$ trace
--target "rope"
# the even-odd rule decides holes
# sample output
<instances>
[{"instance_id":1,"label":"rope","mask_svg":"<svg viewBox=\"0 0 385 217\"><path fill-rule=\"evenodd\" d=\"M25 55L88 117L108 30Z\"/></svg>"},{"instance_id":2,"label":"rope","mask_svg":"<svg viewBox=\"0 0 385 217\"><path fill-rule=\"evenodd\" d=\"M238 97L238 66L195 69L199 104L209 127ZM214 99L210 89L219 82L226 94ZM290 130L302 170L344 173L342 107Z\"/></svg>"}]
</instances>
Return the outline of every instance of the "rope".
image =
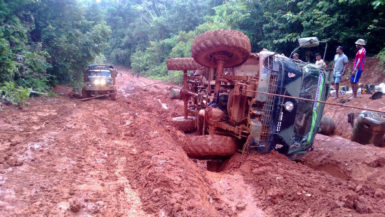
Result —
<instances>
[{"instance_id":1,"label":"rope","mask_svg":"<svg viewBox=\"0 0 385 217\"><path fill-rule=\"evenodd\" d=\"M328 105L336 106L341 107L350 108L354 109L371 111L376 112L385 113L385 111L378 110L370 108L365 108L356 106L346 105L334 103L323 101L316 100L304 98L291 96L284 95L272 93L265 92L259 91L246 90L247 92L251 92L268 95L277 96L285 98L295 99L305 101L321 103Z\"/></svg>"},{"instance_id":2,"label":"rope","mask_svg":"<svg viewBox=\"0 0 385 217\"><path fill-rule=\"evenodd\" d=\"M271 93L259 91L245 90L248 92L252 92L256 93L269 95L282 97L285 98L295 99L305 101L313 102L322 103L326 105L336 106L341 107L350 108L360 110L365 110L375 112L385 113L385 111L378 110L370 108L365 108L356 106L346 105L334 103L323 101L316 100L298 97L284 95ZM164 81L159 81L161 82L157 82L145 85L145 86L149 86L157 84L164 83ZM170 78L175 78L179 76L173 76Z\"/></svg>"}]
</instances>

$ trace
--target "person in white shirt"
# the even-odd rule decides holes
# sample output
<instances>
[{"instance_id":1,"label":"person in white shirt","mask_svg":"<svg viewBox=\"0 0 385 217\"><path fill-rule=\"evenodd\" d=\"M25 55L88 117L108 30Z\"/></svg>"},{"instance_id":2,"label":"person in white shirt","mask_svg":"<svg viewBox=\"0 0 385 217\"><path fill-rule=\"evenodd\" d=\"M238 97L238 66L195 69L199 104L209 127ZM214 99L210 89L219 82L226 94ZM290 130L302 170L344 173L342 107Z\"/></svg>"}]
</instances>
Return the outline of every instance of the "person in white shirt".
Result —
<instances>
[{"instance_id":1,"label":"person in white shirt","mask_svg":"<svg viewBox=\"0 0 385 217\"><path fill-rule=\"evenodd\" d=\"M321 54L317 53L316 56L316 61L315 65L320 68L322 69L326 69L326 64L323 59L322 60Z\"/></svg>"},{"instance_id":2,"label":"person in white shirt","mask_svg":"<svg viewBox=\"0 0 385 217\"><path fill-rule=\"evenodd\" d=\"M339 85L341 78L345 73L348 61L348 59L346 55L344 54L342 46L338 46L336 50L336 54L334 58L334 67L333 72L334 80L333 82L335 86L336 94L336 98L338 98L339 86Z\"/></svg>"}]
</instances>

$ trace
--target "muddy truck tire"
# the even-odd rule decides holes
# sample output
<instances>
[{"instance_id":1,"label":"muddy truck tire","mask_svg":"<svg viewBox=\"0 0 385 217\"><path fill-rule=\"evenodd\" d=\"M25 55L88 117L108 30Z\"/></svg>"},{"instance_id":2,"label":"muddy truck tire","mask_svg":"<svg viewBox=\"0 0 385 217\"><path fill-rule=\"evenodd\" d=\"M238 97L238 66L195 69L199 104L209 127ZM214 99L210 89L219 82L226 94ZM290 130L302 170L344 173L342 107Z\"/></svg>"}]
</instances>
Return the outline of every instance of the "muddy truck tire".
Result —
<instances>
[{"instance_id":1,"label":"muddy truck tire","mask_svg":"<svg viewBox=\"0 0 385 217\"><path fill-rule=\"evenodd\" d=\"M110 94L110 99L112 100L116 100L117 98L117 91L114 91L114 92Z\"/></svg>"},{"instance_id":2,"label":"muddy truck tire","mask_svg":"<svg viewBox=\"0 0 385 217\"><path fill-rule=\"evenodd\" d=\"M196 62L193 58L169 58L166 63L168 70L184 71L185 70L194 70L203 69L204 67Z\"/></svg>"},{"instance_id":3,"label":"muddy truck tire","mask_svg":"<svg viewBox=\"0 0 385 217\"><path fill-rule=\"evenodd\" d=\"M333 135L335 130L335 125L333 119L330 118L326 116L323 116L320 122L319 127L319 133L326 135Z\"/></svg>"},{"instance_id":4,"label":"muddy truck tire","mask_svg":"<svg viewBox=\"0 0 385 217\"><path fill-rule=\"evenodd\" d=\"M173 117L171 121L174 126L178 129L184 132L190 132L195 131L196 127L196 121L195 117L191 116L187 116L189 117L186 119L182 116L178 117Z\"/></svg>"},{"instance_id":5,"label":"muddy truck tire","mask_svg":"<svg viewBox=\"0 0 385 217\"><path fill-rule=\"evenodd\" d=\"M82 98L86 98L91 96L90 95L89 92L83 89L82 90L82 95L81 93Z\"/></svg>"},{"instance_id":6,"label":"muddy truck tire","mask_svg":"<svg viewBox=\"0 0 385 217\"><path fill-rule=\"evenodd\" d=\"M249 38L244 34L238 31L230 30L216 30L212 31L206 32L196 37L193 43L192 48L192 56L196 62L204 66L216 68L218 64L213 56L216 55L220 55L225 57L224 67L226 68L240 65L246 61L250 55L251 51L251 46Z\"/></svg>"},{"instance_id":7,"label":"muddy truck tire","mask_svg":"<svg viewBox=\"0 0 385 217\"><path fill-rule=\"evenodd\" d=\"M234 138L228 136L214 135L205 135L203 136L197 136L189 137L190 142L183 145L183 148L189 157L196 158L204 159L208 158L227 157L232 155L237 151L238 146Z\"/></svg>"}]
</instances>

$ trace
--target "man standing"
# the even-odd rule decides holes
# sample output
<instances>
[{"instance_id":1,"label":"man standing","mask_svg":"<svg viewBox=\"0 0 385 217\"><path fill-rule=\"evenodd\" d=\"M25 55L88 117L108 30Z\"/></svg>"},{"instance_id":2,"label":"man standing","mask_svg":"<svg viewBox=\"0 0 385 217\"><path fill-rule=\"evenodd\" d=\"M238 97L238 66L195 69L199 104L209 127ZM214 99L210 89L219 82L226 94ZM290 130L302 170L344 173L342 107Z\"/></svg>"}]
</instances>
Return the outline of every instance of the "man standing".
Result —
<instances>
[{"instance_id":1,"label":"man standing","mask_svg":"<svg viewBox=\"0 0 385 217\"><path fill-rule=\"evenodd\" d=\"M333 74L334 80L333 82L335 86L336 94L336 98L338 98L339 94L339 85L341 78L345 73L348 60L347 56L344 54L342 46L338 46L336 50L336 54L334 58L334 65Z\"/></svg>"},{"instance_id":2,"label":"man standing","mask_svg":"<svg viewBox=\"0 0 385 217\"><path fill-rule=\"evenodd\" d=\"M364 47L366 44L365 40L361 39L358 39L355 43L358 50L356 54L355 60L354 62L353 69L350 81L351 81L352 88L353 92L353 97L355 98L357 97L358 83L360 78L363 71L363 68L366 56L366 51Z\"/></svg>"}]
</instances>

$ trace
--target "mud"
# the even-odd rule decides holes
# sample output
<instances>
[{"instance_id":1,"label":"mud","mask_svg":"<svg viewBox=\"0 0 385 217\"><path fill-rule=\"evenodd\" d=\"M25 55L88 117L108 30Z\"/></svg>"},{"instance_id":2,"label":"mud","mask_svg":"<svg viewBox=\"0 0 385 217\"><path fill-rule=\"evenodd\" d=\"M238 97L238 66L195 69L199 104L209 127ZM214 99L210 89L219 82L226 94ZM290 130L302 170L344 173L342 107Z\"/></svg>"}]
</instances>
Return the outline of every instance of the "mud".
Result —
<instances>
[{"instance_id":1,"label":"mud","mask_svg":"<svg viewBox=\"0 0 385 217\"><path fill-rule=\"evenodd\" d=\"M96 99L83 102L63 96L50 98L33 98L28 106L22 110L12 107L5 107L0 113L0 216L385 216L385 186L384 182L385 150L372 145L362 146L340 137L317 136L315 150L299 162L294 162L277 153L245 155L236 154L225 162L219 172L206 171L205 163L188 158L182 148L182 142L185 135L172 126L170 118L182 115L183 102L168 99L169 89L176 85L163 83L144 78L136 78L130 75L128 70L121 68L118 78L118 98L115 102L108 99Z\"/></svg>"}]
</instances>

